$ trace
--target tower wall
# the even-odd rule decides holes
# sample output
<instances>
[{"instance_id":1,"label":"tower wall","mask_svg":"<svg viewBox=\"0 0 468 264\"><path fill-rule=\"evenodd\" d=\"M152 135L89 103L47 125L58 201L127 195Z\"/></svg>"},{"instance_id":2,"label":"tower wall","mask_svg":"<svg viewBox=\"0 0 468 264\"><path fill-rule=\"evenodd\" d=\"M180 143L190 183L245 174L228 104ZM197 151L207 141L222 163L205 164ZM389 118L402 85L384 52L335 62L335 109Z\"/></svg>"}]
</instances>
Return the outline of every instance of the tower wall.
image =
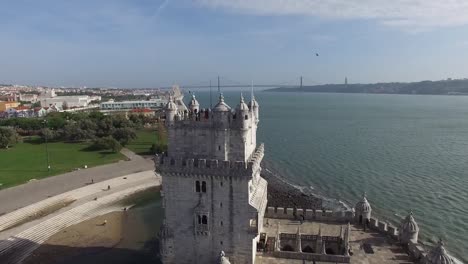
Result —
<instances>
[{"instance_id":1,"label":"tower wall","mask_svg":"<svg viewBox=\"0 0 468 264\"><path fill-rule=\"evenodd\" d=\"M156 157L156 169L163 177L163 205L165 209L165 225L173 236L163 241L164 246L171 245L171 252L163 259L164 263L214 263L218 257L221 250L225 251L232 263L253 263L254 259L252 253L256 251L256 243L260 230L263 225L263 216L266 205L266 181L260 177L260 164L263 157L263 146L260 146L248 162L236 161L238 162L198 159L176 159L168 157ZM199 228L197 215L207 215L207 225ZM207 189L201 189L203 181ZM197 182L201 184L197 191Z\"/></svg>"},{"instance_id":2,"label":"tower wall","mask_svg":"<svg viewBox=\"0 0 468 264\"><path fill-rule=\"evenodd\" d=\"M213 119L209 119L203 119L199 121L189 120L184 120L176 121L168 127L168 154L172 157L197 158L227 160L247 161L255 150L256 146L256 133L257 125L253 120L249 122L249 126L245 128L241 128L241 124L232 119L226 128ZM249 121L253 115L249 112Z\"/></svg>"}]
</instances>

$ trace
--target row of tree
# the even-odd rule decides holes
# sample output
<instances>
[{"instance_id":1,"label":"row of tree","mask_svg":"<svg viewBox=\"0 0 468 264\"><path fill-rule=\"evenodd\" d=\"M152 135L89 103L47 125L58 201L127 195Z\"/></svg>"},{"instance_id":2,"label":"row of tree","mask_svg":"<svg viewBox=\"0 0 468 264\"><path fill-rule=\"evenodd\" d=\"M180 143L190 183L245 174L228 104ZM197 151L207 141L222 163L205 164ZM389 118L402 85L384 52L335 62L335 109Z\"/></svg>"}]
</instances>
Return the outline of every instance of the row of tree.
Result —
<instances>
[{"instance_id":1,"label":"row of tree","mask_svg":"<svg viewBox=\"0 0 468 264\"><path fill-rule=\"evenodd\" d=\"M124 115L104 115L98 111L87 113L51 113L44 119L13 118L0 121L0 127L4 126L7 131L17 133L24 136L29 135L39 135L43 141L89 142L92 142L91 149L96 150L100 150L109 149L116 152L126 145L132 140L136 138L135 130L141 128L146 124L157 122L153 118L142 115L130 115L128 118ZM1 144L2 149L11 144L12 141L5 139L13 137L4 132L6 136L2 137L2 142L9 142L10 144ZM157 145L158 150L166 147Z\"/></svg>"}]
</instances>

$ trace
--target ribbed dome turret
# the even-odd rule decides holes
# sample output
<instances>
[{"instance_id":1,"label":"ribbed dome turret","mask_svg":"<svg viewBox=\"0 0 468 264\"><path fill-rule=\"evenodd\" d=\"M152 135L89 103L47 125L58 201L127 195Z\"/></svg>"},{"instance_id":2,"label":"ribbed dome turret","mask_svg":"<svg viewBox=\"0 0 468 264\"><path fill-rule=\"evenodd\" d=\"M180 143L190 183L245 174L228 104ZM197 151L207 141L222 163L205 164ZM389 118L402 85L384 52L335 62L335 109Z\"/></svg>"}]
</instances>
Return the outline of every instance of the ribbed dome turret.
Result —
<instances>
[{"instance_id":1,"label":"ribbed dome turret","mask_svg":"<svg viewBox=\"0 0 468 264\"><path fill-rule=\"evenodd\" d=\"M358 202L355 206L355 211L358 213L366 213L371 211L372 210L370 205L366 197L366 194L364 194L362 200Z\"/></svg>"},{"instance_id":2,"label":"ribbed dome turret","mask_svg":"<svg viewBox=\"0 0 468 264\"><path fill-rule=\"evenodd\" d=\"M258 102L254 99L253 100L249 102L249 106L250 108L253 107L259 107L259 106Z\"/></svg>"},{"instance_id":3,"label":"ribbed dome turret","mask_svg":"<svg viewBox=\"0 0 468 264\"><path fill-rule=\"evenodd\" d=\"M426 258L426 263L429 264L455 264L455 262L453 258L447 253L444 247L444 243L440 239L438 243L427 255Z\"/></svg>"},{"instance_id":4,"label":"ribbed dome turret","mask_svg":"<svg viewBox=\"0 0 468 264\"><path fill-rule=\"evenodd\" d=\"M240 102L238 106L237 105L237 110L245 112L249 111L249 108L245 102L244 99L243 95L241 94Z\"/></svg>"},{"instance_id":5,"label":"ribbed dome turret","mask_svg":"<svg viewBox=\"0 0 468 264\"><path fill-rule=\"evenodd\" d=\"M419 230L418 224L416 222L413 216L413 212L409 212L411 213L401 222L400 229L400 231L408 232L412 233L420 231Z\"/></svg>"},{"instance_id":6,"label":"ribbed dome turret","mask_svg":"<svg viewBox=\"0 0 468 264\"><path fill-rule=\"evenodd\" d=\"M194 94L192 94L192 98L189 104L189 108L190 110L195 112L195 109L198 113L199 109L199 105L200 107L199 103L196 98Z\"/></svg>"},{"instance_id":7,"label":"ribbed dome turret","mask_svg":"<svg viewBox=\"0 0 468 264\"><path fill-rule=\"evenodd\" d=\"M217 105L214 107L212 111L215 112L227 112L231 111L231 107L228 106L224 101L224 97L222 93L221 93L219 97L219 101Z\"/></svg>"},{"instance_id":8,"label":"ribbed dome turret","mask_svg":"<svg viewBox=\"0 0 468 264\"><path fill-rule=\"evenodd\" d=\"M402 221L399 228L399 237L401 242L406 244L410 242L417 243L418 239L419 228L418 225L415 220L411 211L410 214L404 219Z\"/></svg>"},{"instance_id":9,"label":"ribbed dome turret","mask_svg":"<svg viewBox=\"0 0 468 264\"><path fill-rule=\"evenodd\" d=\"M168 103L166 105L166 109L169 110L177 110L177 105L176 105L172 96L170 96Z\"/></svg>"}]
</instances>

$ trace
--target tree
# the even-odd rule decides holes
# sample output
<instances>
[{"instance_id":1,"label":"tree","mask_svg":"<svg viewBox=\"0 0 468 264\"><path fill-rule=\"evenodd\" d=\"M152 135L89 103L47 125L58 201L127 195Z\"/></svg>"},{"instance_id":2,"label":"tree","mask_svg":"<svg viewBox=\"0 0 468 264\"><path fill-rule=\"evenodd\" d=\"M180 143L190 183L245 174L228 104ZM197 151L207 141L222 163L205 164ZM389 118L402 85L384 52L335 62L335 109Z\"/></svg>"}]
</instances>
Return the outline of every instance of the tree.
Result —
<instances>
[{"instance_id":1,"label":"tree","mask_svg":"<svg viewBox=\"0 0 468 264\"><path fill-rule=\"evenodd\" d=\"M110 137L105 137L96 139L90 147L91 150L105 150L109 149L116 153L120 151L122 149L122 145L116 140L112 137L108 136Z\"/></svg>"},{"instance_id":2,"label":"tree","mask_svg":"<svg viewBox=\"0 0 468 264\"><path fill-rule=\"evenodd\" d=\"M40 131L39 135L43 141L47 141L46 140L50 141L56 139L58 137L56 132L48 128L44 128Z\"/></svg>"},{"instance_id":3,"label":"tree","mask_svg":"<svg viewBox=\"0 0 468 264\"><path fill-rule=\"evenodd\" d=\"M98 129L96 133L97 136L99 137L103 137L111 135L114 131L114 127L113 125L112 118L109 116L105 116L105 117L101 119L98 123Z\"/></svg>"},{"instance_id":4,"label":"tree","mask_svg":"<svg viewBox=\"0 0 468 264\"><path fill-rule=\"evenodd\" d=\"M62 131L64 139L68 141L75 142L77 142L86 140L91 139L93 138L93 134L89 131L84 130L79 127L76 123L71 123L71 122L64 126L64 127Z\"/></svg>"},{"instance_id":5,"label":"tree","mask_svg":"<svg viewBox=\"0 0 468 264\"><path fill-rule=\"evenodd\" d=\"M62 109L64 110L68 110L69 108L68 102L66 101L65 100L62 104Z\"/></svg>"},{"instance_id":6,"label":"tree","mask_svg":"<svg viewBox=\"0 0 468 264\"><path fill-rule=\"evenodd\" d=\"M36 102L31 105L32 108L41 107L41 102L39 101Z\"/></svg>"},{"instance_id":7,"label":"tree","mask_svg":"<svg viewBox=\"0 0 468 264\"><path fill-rule=\"evenodd\" d=\"M15 130L11 129L12 128L0 127L0 148L4 148L8 149L9 147L10 146L16 143L18 139Z\"/></svg>"},{"instance_id":8,"label":"tree","mask_svg":"<svg viewBox=\"0 0 468 264\"><path fill-rule=\"evenodd\" d=\"M129 141L136 138L136 134L134 130L130 128L127 127L123 128L116 128L112 135L113 138L120 142L121 145L123 146L127 145Z\"/></svg>"}]
</instances>

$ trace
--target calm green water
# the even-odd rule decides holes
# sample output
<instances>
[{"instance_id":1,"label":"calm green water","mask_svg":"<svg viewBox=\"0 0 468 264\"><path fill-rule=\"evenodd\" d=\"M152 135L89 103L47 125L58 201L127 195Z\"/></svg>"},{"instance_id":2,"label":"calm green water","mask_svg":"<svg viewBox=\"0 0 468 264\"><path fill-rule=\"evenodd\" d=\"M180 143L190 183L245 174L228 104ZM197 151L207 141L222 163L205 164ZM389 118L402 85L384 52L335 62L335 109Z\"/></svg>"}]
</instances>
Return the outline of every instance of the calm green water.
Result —
<instances>
[{"instance_id":1,"label":"calm green water","mask_svg":"<svg viewBox=\"0 0 468 264\"><path fill-rule=\"evenodd\" d=\"M260 107L260 125L257 140L265 143L266 153L265 158L293 184L311 188L317 193L342 200L354 205L366 191L376 216L398 223L412 209L421 230L420 237L429 244L440 237L444 239L450 253L467 262L468 258L468 247L466 242L468 231L468 97L347 94L284 93L256 92ZM239 93L225 92L226 101L233 107L238 103ZM202 105L209 106L209 93L199 92L197 97Z\"/></svg>"}]
</instances>

